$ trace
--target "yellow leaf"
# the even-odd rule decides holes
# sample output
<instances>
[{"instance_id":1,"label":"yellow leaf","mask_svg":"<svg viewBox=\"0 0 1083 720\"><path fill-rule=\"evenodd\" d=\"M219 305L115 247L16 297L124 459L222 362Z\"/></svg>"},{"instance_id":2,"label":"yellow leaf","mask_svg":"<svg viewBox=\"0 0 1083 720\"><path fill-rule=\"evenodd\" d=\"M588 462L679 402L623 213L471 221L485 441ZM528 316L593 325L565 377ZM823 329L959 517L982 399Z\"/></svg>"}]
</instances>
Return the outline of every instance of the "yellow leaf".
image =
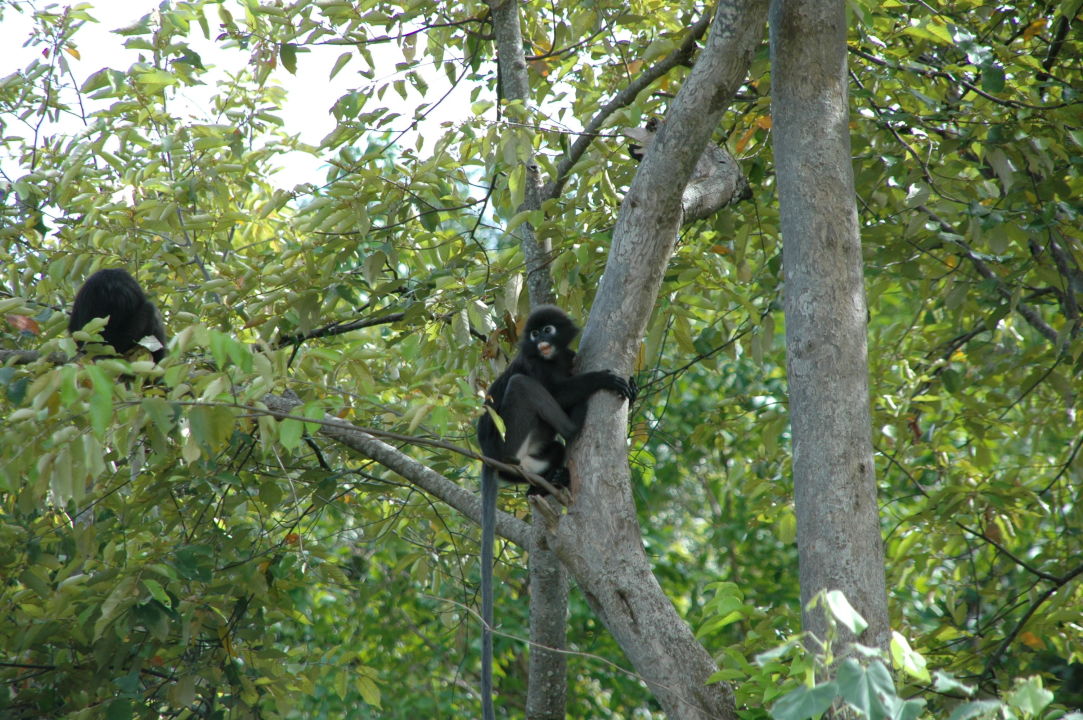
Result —
<instances>
[{"instance_id":1,"label":"yellow leaf","mask_svg":"<svg viewBox=\"0 0 1083 720\"><path fill-rule=\"evenodd\" d=\"M1024 631L1019 636L1020 640L1029 647L1036 650L1044 649L1045 647L1044 643L1040 638L1030 631Z\"/></svg>"},{"instance_id":2,"label":"yellow leaf","mask_svg":"<svg viewBox=\"0 0 1083 720\"><path fill-rule=\"evenodd\" d=\"M1045 29L1047 24L1047 18L1039 18L1028 25L1023 32L1023 36L1025 40L1031 40Z\"/></svg>"},{"instance_id":3,"label":"yellow leaf","mask_svg":"<svg viewBox=\"0 0 1083 720\"><path fill-rule=\"evenodd\" d=\"M68 46L64 46L63 50L76 59L81 59L80 53L76 48Z\"/></svg>"},{"instance_id":4,"label":"yellow leaf","mask_svg":"<svg viewBox=\"0 0 1083 720\"><path fill-rule=\"evenodd\" d=\"M754 126L750 126L741 136L736 144L735 149L737 153L742 153L749 142L755 133L756 129Z\"/></svg>"}]
</instances>

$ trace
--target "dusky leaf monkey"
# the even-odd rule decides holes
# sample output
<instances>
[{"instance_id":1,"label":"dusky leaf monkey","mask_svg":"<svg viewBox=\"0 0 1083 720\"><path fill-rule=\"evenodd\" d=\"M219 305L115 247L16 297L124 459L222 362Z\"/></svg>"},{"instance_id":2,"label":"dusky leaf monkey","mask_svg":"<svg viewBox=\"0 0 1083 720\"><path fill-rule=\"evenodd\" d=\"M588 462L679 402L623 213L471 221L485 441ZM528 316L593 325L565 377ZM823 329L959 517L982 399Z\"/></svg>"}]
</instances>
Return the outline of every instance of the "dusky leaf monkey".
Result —
<instances>
[{"instance_id":1,"label":"dusky leaf monkey","mask_svg":"<svg viewBox=\"0 0 1083 720\"><path fill-rule=\"evenodd\" d=\"M101 269L88 278L76 294L68 327L70 333L80 330L93 318L109 318L102 332L102 338L120 355L126 354L148 337L156 338L157 343L147 343L156 347L150 351L156 363L164 358L167 338L161 316L154 304L150 302L136 280L124 268Z\"/></svg>"},{"instance_id":2,"label":"dusky leaf monkey","mask_svg":"<svg viewBox=\"0 0 1083 720\"><path fill-rule=\"evenodd\" d=\"M536 308L528 318L520 341L518 354L490 387L485 402L486 407L477 424L478 440L484 455L538 474L555 486L566 487L569 480L565 463L565 445L577 436L585 418L588 399L598 391L609 390L632 402L638 391L633 377L626 379L609 370L573 374L574 352L568 347L580 330L567 314L556 306L544 305ZM482 699L484 720L494 720L492 693L493 554L497 477L509 482L527 482L520 476L482 466L482 520L481 571L483 628L482 639ZM504 428L502 434L492 414L498 415Z\"/></svg>"}]
</instances>

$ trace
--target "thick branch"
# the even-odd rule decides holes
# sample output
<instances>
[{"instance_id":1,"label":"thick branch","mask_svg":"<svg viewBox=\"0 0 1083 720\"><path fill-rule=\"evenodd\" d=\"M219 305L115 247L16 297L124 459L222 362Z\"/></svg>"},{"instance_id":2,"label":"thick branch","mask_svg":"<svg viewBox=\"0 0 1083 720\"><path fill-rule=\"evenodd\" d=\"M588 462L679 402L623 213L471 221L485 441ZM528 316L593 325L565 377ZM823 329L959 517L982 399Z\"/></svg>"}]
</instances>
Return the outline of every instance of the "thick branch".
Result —
<instances>
[{"instance_id":1,"label":"thick branch","mask_svg":"<svg viewBox=\"0 0 1083 720\"><path fill-rule=\"evenodd\" d=\"M736 159L725 147L709 143L697 162L694 170L681 196L682 225L708 217L727 205L749 196L749 188ZM660 123L652 119L645 128L632 128L625 130L625 135L635 140L636 144L628 146L633 156L641 159L654 142Z\"/></svg>"},{"instance_id":2,"label":"thick branch","mask_svg":"<svg viewBox=\"0 0 1083 720\"><path fill-rule=\"evenodd\" d=\"M528 661L529 683L526 702L526 717L531 720L546 718L565 718L567 692L567 653L563 652L566 642L568 583L567 574L550 546L546 528L549 521L539 512L533 519L533 549L529 557L530 640L531 646ZM546 500L539 500L533 507L538 508Z\"/></svg>"},{"instance_id":3,"label":"thick branch","mask_svg":"<svg viewBox=\"0 0 1083 720\"><path fill-rule=\"evenodd\" d=\"M616 366L630 369L636 347L649 319L682 219L684 191L727 104L745 79L753 54L761 43L767 0L755 0L749 3L720 2L707 44L672 105L650 151L646 154L623 202L614 231L613 246L581 345L585 369L597 369L619 357L624 361ZM594 334L605 329L606 347L595 347ZM593 357L610 359L605 363L592 364Z\"/></svg>"},{"instance_id":4,"label":"thick branch","mask_svg":"<svg viewBox=\"0 0 1083 720\"><path fill-rule=\"evenodd\" d=\"M10 365L21 365L33 363L41 356L41 352L30 350L0 350L0 367L7 365L10 361ZM62 364L69 359L59 353L55 353L47 359L56 364Z\"/></svg>"},{"instance_id":5,"label":"thick branch","mask_svg":"<svg viewBox=\"0 0 1083 720\"><path fill-rule=\"evenodd\" d=\"M531 636L552 643L551 647L562 648L567 614L567 583L565 571L546 545L536 544L531 549L529 559L532 581L546 582L544 590L531 592ZM520 101L525 109L530 106L530 88L520 27L519 4L514 0L489 0L496 39L500 82L505 99ZM528 705L530 718L564 717L566 710L566 663L563 656L531 652ZM527 270L527 285L532 308L555 300L550 269L552 248L550 239L539 239L531 222L522 222L517 231ZM537 163L532 154L525 162L524 199L518 211L536 211L541 209L541 177ZM536 517L535 525L540 527L542 521Z\"/></svg>"}]
</instances>

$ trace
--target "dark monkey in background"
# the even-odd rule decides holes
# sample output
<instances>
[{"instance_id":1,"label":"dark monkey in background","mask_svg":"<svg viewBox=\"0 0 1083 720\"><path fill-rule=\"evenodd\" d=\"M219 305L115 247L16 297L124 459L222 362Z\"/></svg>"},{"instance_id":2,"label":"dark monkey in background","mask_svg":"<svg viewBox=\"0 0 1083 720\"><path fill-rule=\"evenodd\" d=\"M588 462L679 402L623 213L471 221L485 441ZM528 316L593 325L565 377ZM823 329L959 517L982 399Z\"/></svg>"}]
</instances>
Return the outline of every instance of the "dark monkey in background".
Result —
<instances>
[{"instance_id":1,"label":"dark monkey in background","mask_svg":"<svg viewBox=\"0 0 1083 720\"><path fill-rule=\"evenodd\" d=\"M150 352L156 363L160 362L165 354L166 335L160 314L154 304L149 301L137 281L124 269L102 269L91 275L84 283L75 296L68 328L72 333L83 328L93 318L110 318L102 331L102 338L119 354L124 355L138 345L140 340L148 336L156 337L162 347Z\"/></svg>"},{"instance_id":2,"label":"dark monkey in background","mask_svg":"<svg viewBox=\"0 0 1083 720\"><path fill-rule=\"evenodd\" d=\"M486 409L477 424L478 440L484 455L541 475L553 485L566 487L568 479L565 463L565 445L557 439L558 434L566 443L573 440L581 429L590 396L601 390L609 390L632 402L638 392L633 378L625 379L610 371L596 371L573 375L574 352L568 346L580 330L566 313L555 306L536 307L527 320L516 357L490 387L485 401ZM483 630L482 641L482 699L484 720L492 720L494 716L492 696L493 554L497 477L509 482L526 482L521 476L496 471L482 465L482 521L481 570ZM491 415L494 411L504 424L503 437Z\"/></svg>"}]
</instances>

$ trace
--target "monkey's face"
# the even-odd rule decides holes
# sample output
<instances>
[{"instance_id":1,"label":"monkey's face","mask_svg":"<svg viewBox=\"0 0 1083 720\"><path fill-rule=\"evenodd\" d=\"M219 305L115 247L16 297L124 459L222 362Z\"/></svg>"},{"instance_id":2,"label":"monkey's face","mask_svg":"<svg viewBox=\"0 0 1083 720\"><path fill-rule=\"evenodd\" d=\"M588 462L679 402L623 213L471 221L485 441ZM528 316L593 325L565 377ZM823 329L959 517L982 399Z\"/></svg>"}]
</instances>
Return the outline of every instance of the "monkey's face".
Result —
<instances>
[{"instance_id":1,"label":"monkey's face","mask_svg":"<svg viewBox=\"0 0 1083 720\"><path fill-rule=\"evenodd\" d=\"M547 305L538 307L528 319L520 343L520 350L526 357L539 358L548 362L562 362L562 355L568 352L569 346L580 330L571 319L559 308Z\"/></svg>"},{"instance_id":2,"label":"monkey's face","mask_svg":"<svg viewBox=\"0 0 1083 720\"><path fill-rule=\"evenodd\" d=\"M558 350L557 337L557 328L553 325L549 324L542 327L530 330L529 335L530 342L532 343L541 357L546 360L551 360L556 354Z\"/></svg>"}]
</instances>

